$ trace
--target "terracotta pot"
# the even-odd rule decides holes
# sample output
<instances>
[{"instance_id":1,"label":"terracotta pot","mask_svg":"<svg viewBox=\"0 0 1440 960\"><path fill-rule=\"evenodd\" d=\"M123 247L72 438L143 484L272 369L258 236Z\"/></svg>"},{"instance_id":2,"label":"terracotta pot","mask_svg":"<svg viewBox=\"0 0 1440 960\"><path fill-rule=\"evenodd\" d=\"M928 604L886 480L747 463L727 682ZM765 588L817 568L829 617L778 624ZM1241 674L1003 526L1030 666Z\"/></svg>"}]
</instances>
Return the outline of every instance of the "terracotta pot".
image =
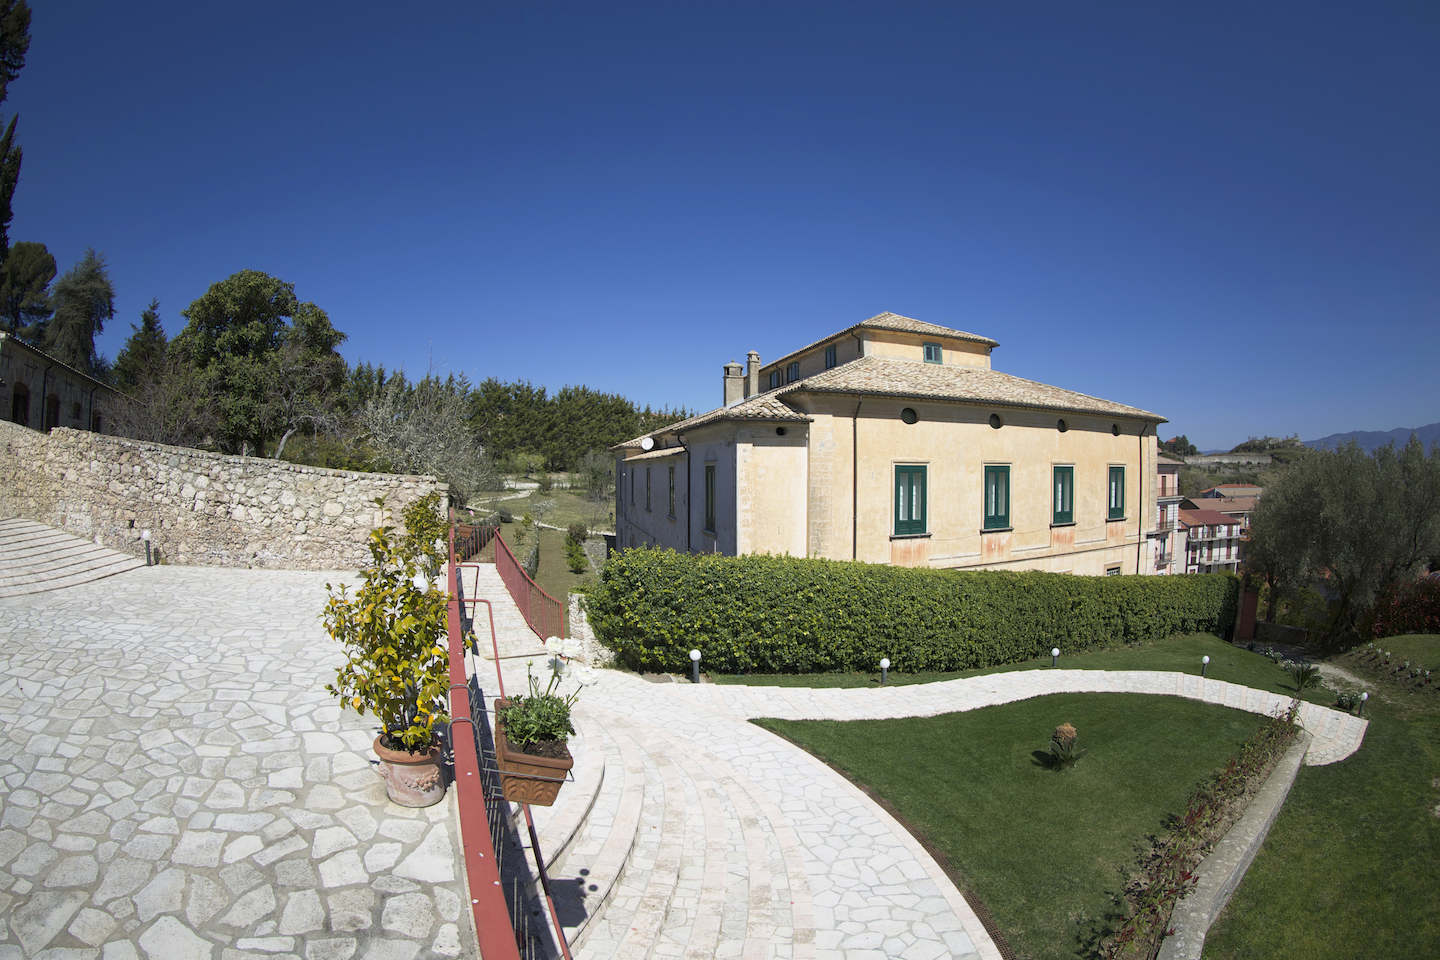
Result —
<instances>
[{"instance_id":1,"label":"terracotta pot","mask_svg":"<svg viewBox=\"0 0 1440 960\"><path fill-rule=\"evenodd\" d=\"M440 746L432 746L425 751L416 753L392 750L381 745L381 738L377 736L372 746L380 761L381 776L385 780L389 799L405 807L427 807L442 800L446 790L441 763L442 752Z\"/></svg>"},{"instance_id":2,"label":"terracotta pot","mask_svg":"<svg viewBox=\"0 0 1440 960\"><path fill-rule=\"evenodd\" d=\"M497 699L495 703L496 715L495 746L504 800L546 806L553 804L564 781L574 762L566 746L564 759L554 759L521 753L511 747L505 735L505 725L498 719L500 707L509 705L510 701Z\"/></svg>"}]
</instances>

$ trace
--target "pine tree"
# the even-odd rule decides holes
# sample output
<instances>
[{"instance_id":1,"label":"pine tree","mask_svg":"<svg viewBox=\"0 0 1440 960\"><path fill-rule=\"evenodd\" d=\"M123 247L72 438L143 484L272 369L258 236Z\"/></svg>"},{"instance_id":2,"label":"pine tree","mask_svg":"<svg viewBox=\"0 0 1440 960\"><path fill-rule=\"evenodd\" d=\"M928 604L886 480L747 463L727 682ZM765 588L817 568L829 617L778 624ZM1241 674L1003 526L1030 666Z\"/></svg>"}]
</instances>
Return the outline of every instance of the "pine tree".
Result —
<instances>
[{"instance_id":1,"label":"pine tree","mask_svg":"<svg viewBox=\"0 0 1440 960\"><path fill-rule=\"evenodd\" d=\"M103 377L109 365L95 354L94 339L114 313L114 292L103 256L88 248L85 257L56 282L52 296L55 312L46 326L41 348L61 362L85 373Z\"/></svg>"},{"instance_id":2,"label":"pine tree","mask_svg":"<svg viewBox=\"0 0 1440 960\"><path fill-rule=\"evenodd\" d=\"M115 386L123 392L132 392L161 375L166 359L167 341L158 313L159 299L153 299L142 313L140 326L131 324L132 333L118 354L113 369Z\"/></svg>"},{"instance_id":3,"label":"pine tree","mask_svg":"<svg viewBox=\"0 0 1440 960\"><path fill-rule=\"evenodd\" d=\"M29 32L31 13L25 0L0 0L0 103L6 99L9 82L15 79L24 64L30 41ZM17 115L10 120L0 141L0 261L7 259L9 250L8 228L13 216L11 203L18 180L22 156L21 148L14 141Z\"/></svg>"},{"instance_id":4,"label":"pine tree","mask_svg":"<svg viewBox=\"0 0 1440 960\"><path fill-rule=\"evenodd\" d=\"M29 342L38 344L42 337L45 323L51 313L49 285L56 275L56 262L43 243L21 241L12 246L0 269L0 324L5 331L16 335Z\"/></svg>"}]
</instances>

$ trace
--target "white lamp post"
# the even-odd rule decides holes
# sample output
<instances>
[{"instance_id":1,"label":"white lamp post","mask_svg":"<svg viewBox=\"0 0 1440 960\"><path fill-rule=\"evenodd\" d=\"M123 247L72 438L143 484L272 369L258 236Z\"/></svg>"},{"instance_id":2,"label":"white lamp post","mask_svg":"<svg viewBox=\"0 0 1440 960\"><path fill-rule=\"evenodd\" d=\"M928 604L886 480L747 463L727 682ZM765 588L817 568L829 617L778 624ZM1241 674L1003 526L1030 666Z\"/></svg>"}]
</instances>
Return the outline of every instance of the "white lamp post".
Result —
<instances>
[{"instance_id":1,"label":"white lamp post","mask_svg":"<svg viewBox=\"0 0 1440 960\"><path fill-rule=\"evenodd\" d=\"M145 545L146 561L147 567L152 565L151 533L149 529L143 529L141 532L141 538Z\"/></svg>"},{"instance_id":2,"label":"white lamp post","mask_svg":"<svg viewBox=\"0 0 1440 960\"><path fill-rule=\"evenodd\" d=\"M880 682L882 686L886 685L888 670L891 665L891 661L887 658L883 658L880 660L881 678Z\"/></svg>"},{"instance_id":3,"label":"white lamp post","mask_svg":"<svg viewBox=\"0 0 1440 960\"><path fill-rule=\"evenodd\" d=\"M1205 677L1208 668L1208 664L1210 661L1210 657L1207 655L1202 657L1202 677Z\"/></svg>"},{"instance_id":4,"label":"white lamp post","mask_svg":"<svg viewBox=\"0 0 1440 960\"><path fill-rule=\"evenodd\" d=\"M692 683L699 683L699 662L701 658L701 652L697 649L692 649L689 653L690 660L692 661Z\"/></svg>"},{"instance_id":5,"label":"white lamp post","mask_svg":"<svg viewBox=\"0 0 1440 960\"><path fill-rule=\"evenodd\" d=\"M1051 649L1052 661L1052 668L1056 667L1058 663L1058 657L1060 652L1058 647Z\"/></svg>"}]
</instances>

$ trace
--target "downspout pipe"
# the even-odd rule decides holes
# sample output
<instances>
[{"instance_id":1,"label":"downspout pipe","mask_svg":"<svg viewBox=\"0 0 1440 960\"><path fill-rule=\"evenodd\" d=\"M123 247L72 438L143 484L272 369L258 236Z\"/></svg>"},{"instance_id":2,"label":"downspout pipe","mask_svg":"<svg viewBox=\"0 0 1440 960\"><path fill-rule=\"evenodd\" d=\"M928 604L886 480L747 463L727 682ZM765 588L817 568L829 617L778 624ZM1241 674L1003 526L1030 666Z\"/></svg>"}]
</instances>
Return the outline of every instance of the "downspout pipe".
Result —
<instances>
[{"instance_id":1,"label":"downspout pipe","mask_svg":"<svg viewBox=\"0 0 1440 960\"><path fill-rule=\"evenodd\" d=\"M1144 511L1149 499L1142 493L1139 505L1139 516L1137 520L1137 548L1136 571L1137 576L1141 573L1142 555L1146 539L1145 534ZM1147 473L1145 469L1144 442L1147 426L1146 422L1142 421L1140 427L1139 435L1138 460L1141 484L1144 484ZM1143 485L1139 488L1143 490Z\"/></svg>"},{"instance_id":2,"label":"downspout pipe","mask_svg":"<svg viewBox=\"0 0 1440 960\"><path fill-rule=\"evenodd\" d=\"M676 440L685 451L686 459L686 495L685 504L686 526L686 544L687 554L692 553L692 542L693 520L691 512L692 495L691 484L691 453L682 436L676 434Z\"/></svg>"},{"instance_id":3,"label":"downspout pipe","mask_svg":"<svg viewBox=\"0 0 1440 960\"><path fill-rule=\"evenodd\" d=\"M48 410L48 382L53 366L53 364L46 368L42 378L42 388L40 400L40 411L42 424L40 430L43 433L49 432L45 422Z\"/></svg>"},{"instance_id":4,"label":"downspout pipe","mask_svg":"<svg viewBox=\"0 0 1440 960\"><path fill-rule=\"evenodd\" d=\"M863 404L863 400L858 402L852 417L852 560L858 559L858 415Z\"/></svg>"}]
</instances>

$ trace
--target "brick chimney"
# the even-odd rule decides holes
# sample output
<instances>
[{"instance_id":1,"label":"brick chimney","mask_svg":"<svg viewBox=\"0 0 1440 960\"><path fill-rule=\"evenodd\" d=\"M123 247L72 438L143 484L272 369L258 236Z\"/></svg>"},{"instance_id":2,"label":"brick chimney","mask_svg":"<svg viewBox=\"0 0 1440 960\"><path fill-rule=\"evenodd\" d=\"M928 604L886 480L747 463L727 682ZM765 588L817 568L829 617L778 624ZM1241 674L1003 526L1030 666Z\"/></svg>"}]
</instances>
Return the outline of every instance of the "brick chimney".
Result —
<instances>
[{"instance_id":1,"label":"brick chimney","mask_svg":"<svg viewBox=\"0 0 1440 960\"><path fill-rule=\"evenodd\" d=\"M759 378L761 365L760 356L757 351L748 351L745 379L745 394L747 398L760 393Z\"/></svg>"},{"instance_id":2,"label":"brick chimney","mask_svg":"<svg viewBox=\"0 0 1440 960\"><path fill-rule=\"evenodd\" d=\"M739 402L744 398L743 393L744 379L741 364L733 360L724 366L723 394L724 398L723 405L727 407Z\"/></svg>"}]
</instances>

